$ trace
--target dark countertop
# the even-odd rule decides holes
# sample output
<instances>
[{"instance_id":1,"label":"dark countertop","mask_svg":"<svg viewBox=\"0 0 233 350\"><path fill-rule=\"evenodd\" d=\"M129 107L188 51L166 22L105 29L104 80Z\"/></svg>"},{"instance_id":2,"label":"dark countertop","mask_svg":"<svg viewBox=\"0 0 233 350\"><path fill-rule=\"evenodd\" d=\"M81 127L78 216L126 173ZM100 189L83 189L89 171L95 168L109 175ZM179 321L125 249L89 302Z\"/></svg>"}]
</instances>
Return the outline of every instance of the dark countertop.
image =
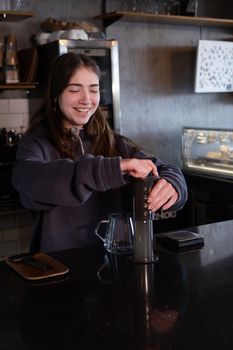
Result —
<instances>
[{"instance_id":1,"label":"dark countertop","mask_svg":"<svg viewBox=\"0 0 233 350\"><path fill-rule=\"evenodd\" d=\"M4 262L0 263L0 350L52 349L73 350L101 349L154 350L218 350L232 349L233 343L233 220L191 228L205 237L205 248L178 254L168 251L156 245L156 254L160 257L157 263L144 265L132 263L125 257L108 256L103 248L95 246L83 249L75 249L49 254L69 266L70 270L68 275L52 280L33 282L25 280L16 273Z\"/></svg>"}]
</instances>

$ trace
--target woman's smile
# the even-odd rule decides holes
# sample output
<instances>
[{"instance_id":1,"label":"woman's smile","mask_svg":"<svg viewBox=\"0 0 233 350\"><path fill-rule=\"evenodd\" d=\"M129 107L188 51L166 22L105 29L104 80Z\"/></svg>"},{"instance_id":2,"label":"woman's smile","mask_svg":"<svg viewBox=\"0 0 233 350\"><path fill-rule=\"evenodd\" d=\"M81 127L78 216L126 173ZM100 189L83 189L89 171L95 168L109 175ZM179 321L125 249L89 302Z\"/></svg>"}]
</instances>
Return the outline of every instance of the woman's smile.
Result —
<instances>
[{"instance_id":1,"label":"woman's smile","mask_svg":"<svg viewBox=\"0 0 233 350\"><path fill-rule=\"evenodd\" d=\"M73 107L75 111L82 112L80 113L84 112L88 112L89 111L91 107L86 108L88 107Z\"/></svg>"}]
</instances>

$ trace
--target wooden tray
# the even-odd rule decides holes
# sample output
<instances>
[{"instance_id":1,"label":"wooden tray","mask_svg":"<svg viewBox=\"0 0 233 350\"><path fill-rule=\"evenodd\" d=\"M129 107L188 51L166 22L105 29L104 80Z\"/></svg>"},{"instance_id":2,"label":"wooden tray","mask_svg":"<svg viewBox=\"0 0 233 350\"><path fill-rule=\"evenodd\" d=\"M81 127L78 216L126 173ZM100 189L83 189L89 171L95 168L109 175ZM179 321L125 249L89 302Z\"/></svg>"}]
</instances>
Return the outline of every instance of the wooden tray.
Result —
<instances>
[{"instance_id":1,"label":"wooden tray","mask_svg":"<svg viewBox=\"0 0 233 350\"><path fill-rule=\"evenodd\" d=\"M24 278L28 280L39 280L53 277L63 275L69 272L69 268L60 262L48 255L43 253L35 253L37 254L29 255L23 254L16 256L10 256L5 259L5 262L18 273ZM32 261L32 265L30 264Z\"/></svg>"}]
</instances>

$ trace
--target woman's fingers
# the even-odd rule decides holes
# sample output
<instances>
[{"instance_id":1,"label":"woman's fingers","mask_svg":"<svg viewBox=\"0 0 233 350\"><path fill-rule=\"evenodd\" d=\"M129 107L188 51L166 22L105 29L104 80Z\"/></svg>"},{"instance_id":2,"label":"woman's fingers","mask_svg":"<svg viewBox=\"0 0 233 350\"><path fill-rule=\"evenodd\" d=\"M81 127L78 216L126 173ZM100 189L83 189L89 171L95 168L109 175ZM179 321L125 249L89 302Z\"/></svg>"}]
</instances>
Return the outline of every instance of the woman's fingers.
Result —
<instances>
[{"instance_id":1,"label":"woman's fingers","mask_svg":"<svg viewBox=\"0 0 233 350\"><path fill-rule=\"evenodd\" d=\"M151 160L145 159L137 159L133 158L131 159L122 159L120 164L122 173L126 173L134 177L139 178L144 178L148 176L151 173L156 176L158 176L158 173L157 168Z\"/></svg>"},{"instance_id":2,"label":"woman's fingers","mask_svg":"<svg viewBox=\"0 0 233 350\"><path fill-rule=\"evenodd\" d=\"M149 195L148 200L148 209L154 212L161 208L165 210L169 209L171 206L175 204L178 198L178 194L172 184L167 181L167 180L163 179L159 179L155 184Z\"/></svg>"},{"instance_id":3,"label":"woman's fingers","mask_svg":"<svg viewBox=\"0 0 233 350\"><path fill-rule=\"evenodd\" d=\"M148 200L148 209L154 212L161 208L165 211L175 204L178 198L178 194L175 188L167 180L163 179L159 179L155 184L150 193ZM130 175L136 178L140 178L145 179L151 172L154 176L158 176L157 168L151 160L145 159L137 159L133 158L131 159L122 159L120 165L122 173Z\"/></svg>"}]
</instances>

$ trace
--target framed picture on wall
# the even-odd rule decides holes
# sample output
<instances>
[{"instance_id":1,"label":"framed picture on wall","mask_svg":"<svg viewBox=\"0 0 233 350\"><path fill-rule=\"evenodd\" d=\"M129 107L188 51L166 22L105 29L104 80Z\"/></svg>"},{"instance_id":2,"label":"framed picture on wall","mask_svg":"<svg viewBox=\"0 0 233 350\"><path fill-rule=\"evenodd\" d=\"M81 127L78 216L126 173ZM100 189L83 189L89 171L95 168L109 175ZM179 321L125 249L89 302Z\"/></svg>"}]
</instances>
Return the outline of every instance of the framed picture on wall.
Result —
<instances>
[{"instance_id":1,"label":"framed picture on wall","mask_svg":"<svg viewBox=\"0 0 233 350\"><path fill-rule=\"evenodd\" d=\"M197 51L196 63L195 78L195 93L221 92L228 92L233 91L233 42L222 41L204 40L199 40Z\"/></svg>"}]
</instances>

